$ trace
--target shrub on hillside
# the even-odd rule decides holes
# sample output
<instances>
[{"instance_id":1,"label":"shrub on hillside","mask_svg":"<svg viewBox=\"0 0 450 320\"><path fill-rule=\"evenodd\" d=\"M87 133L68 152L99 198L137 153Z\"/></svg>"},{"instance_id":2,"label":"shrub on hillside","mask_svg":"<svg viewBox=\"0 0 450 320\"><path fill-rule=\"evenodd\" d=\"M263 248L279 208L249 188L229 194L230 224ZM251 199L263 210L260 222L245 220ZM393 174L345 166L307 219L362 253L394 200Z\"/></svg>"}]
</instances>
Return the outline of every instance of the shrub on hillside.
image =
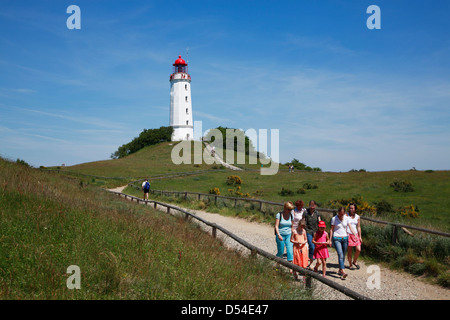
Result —
<instances>
[{"instance_id":1,"label":"shrub on hillside","mask_svg":"<svg viewBox=\"0 0 450 320\"><path fill-rule=\"evenodd\" d=\"M244 182L242 180L239 176L233 175L227 177L227 182L226 180L227 185L240 185Z\"/></svg>"},{"instance_id":2,"label":"shrub on hillside","mask_svg":"<svg viewBox=\"0 0 450 320\"><path fill-rule=\"evenodd\" d=\"M171 141L171 137L173 132L173 127L161 127L158 129L145 129L141 132L139 136L135 138L130 142L119 147L118 150L111 154L111 159L116 159L121 158L136 152L145 147L159 143L163 141Z\"/></svg>"},{"instance_id":3,"label":"shrub on hillside","mask_svg":"<svg viewBox=\"0 0 450 320\"><path fill-rule=\"evenodd\" d=\"M378 214L375 207L368 204L368 202L364 201L362 195L358 195L351 198L343 199L339 199L331 200L327 202L326 207L333 209L336 209L342 206L346 208L347 212L350 203L355 203L357 206L357 213L360 215L367 214L374 215Z\"/></svg>"},{"instance_id":4,"label":"shrub on hillside","mask_svg":"<svg viewBox=\"0 0 450 320\"><path fill-rule=\"evenodd\" d=\"M358 170L356 169L352 169L348 172L366 172L366 169L362 169L364 168Z\"/></svg>"},{"instance_id":5,"label":"shrub on hillside","mask_svg":"<svg viewBox=\"0 0 450 320\"><path fill-rule=\"evenodd\" d=\"M31 167L27 162L21 159L17 158L16 163L27 167Z\"/></svg>"},{"instance_id":6,"label":"shrub on hillside","mask_svg":"<svg viewBox=\"0 0 450 320\"><path fill-rule=\"evenodd\" d=\"M278 193L282 196L290 196L294 195L294 192L292 190L282 187L281 191Z\"/></svg>"},{"instance_id":7,"label":"shrub on hillside","mask_svg":"<svg viewBox=\"0 0 450 320\"><path fill-rule=\"evenodd\" d=\"M209 194L221 195L220 194L220 192L219 188L215 187L209 190Z\"/></svg>"},{"instance_id":8,"label":"shrub on hillside","mask_svg":"<svg viewBox=\"0 0 450 320\"><path fill-rule=\"evenodd\" d=\"M294 168L298 170L310 171L314 171L321 172L322 170L321 168L317 167L311 167L299 161L299 160L294 158L291 162L285 163L285 165L293 165Z\"/></svg>"},{"instance_id":9,"label":"shrub on hillside","mask_svg":"<svg viewBox=\"0 0 450 320\"><path fill-rule=\"evenodd\" d=\"M208 141L212 144L220 148L233 150L237 152L243 150L246 155L255 154L259 158L265 158L264 154L257 151L249 137L245 133L243 130L219 126L215 129L209 130L203 138L204 141ZM219 138L214 135L220 132L221 137Z\"/></svg>"},{"instance_id":10,"label":"shrub on hillside","mask_svg":"<svg viewBox=\"0 0 450 320\"><path fill-rule=\"evenodd\" d=\"M304 183L303 186L304 189L318 189L318 187L315 183L314 185L310 183L306 182L308 183Z\"/></svg>"},{"instance_id":11,"label":"shrub on hillside","mask_svg":"<svg viewBox=\"0 0 450 320\"><path fill-rule=\"evenodd\" d=\"M394 180L390 185L393 189L394 187L394 191L399 192L413 192L414 190L414 189L411 182L407 181L399 180Z\"/></svg>"},{"instance_id":12,"label":"shrub on hillside","mask_svg":"<svg viewBox=\"0 0 450 320\"><path fill-rule=\"evenodd\" d=\"M410 206L405 206L398 209L398 211L401 215L401 216L409 218L416 218L419 216L419 212L418 208L413 206L414 205L408 205Z\"/></svg>"},{"instance_id":13,"label":"shrub on hillside","mask_svg":"<svg viewBox=\"0 0 450 320\"><path fill-rule=\"evenodd\" d=\"M377 214L385 214L394 213L394 208L392 204L384 200L375 203L375 207L377 212Z\"/></svg>"},{"instance_id":14,"label":"shrub on hillside","mask_svg":"<svg viewBox=\"0 0 450 320\"><path fill-rule=\"evenodd\" d=\"M238 185L235 190L231 189L228 189L229 195L229 196L234 197L244 197L251 198L251 196L248 192L244 194L241 190L241 186Z\"/></svg>"}]
</instances>

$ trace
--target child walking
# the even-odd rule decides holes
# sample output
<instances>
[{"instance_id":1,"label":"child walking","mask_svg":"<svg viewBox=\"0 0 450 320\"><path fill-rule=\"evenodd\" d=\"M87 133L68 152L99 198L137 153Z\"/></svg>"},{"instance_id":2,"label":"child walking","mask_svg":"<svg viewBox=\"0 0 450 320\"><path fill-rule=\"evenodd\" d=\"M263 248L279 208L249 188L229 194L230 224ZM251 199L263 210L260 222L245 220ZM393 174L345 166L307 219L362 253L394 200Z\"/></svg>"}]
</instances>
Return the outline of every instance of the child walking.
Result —
<instances>
[{"instance_id":1,"label":"child walking","mask_svg":"<svg viewBox=\"0 0 450 320\"><path fill-rule=\"evenodd\" d=\"M308 265L308 246L306 233L305 228L305 219L301 219L298 224L297 229L293 229L290 241L293 243L293 263L305 269ZM298 279L297 272L293 271L294 278L297 280Z\"/></svg>"},{"instance_id":2,"label":"child walking","mask_svg":"<svg viewBox=\"0 0 450 320\"><path fill-rule=\"evenodd\" d=\"M325 278L326 276L326 260L329 256L329 254L327 246L330 245L330 239L328 233L325 231L326 225L324 221L319 221L318 228L317 232L316 232L312 241L314 243L315 247L313 255L313 259L318 259L313 271L318 272L318 268L322 263L322 273Z\"/></svg>"}]
</instances>

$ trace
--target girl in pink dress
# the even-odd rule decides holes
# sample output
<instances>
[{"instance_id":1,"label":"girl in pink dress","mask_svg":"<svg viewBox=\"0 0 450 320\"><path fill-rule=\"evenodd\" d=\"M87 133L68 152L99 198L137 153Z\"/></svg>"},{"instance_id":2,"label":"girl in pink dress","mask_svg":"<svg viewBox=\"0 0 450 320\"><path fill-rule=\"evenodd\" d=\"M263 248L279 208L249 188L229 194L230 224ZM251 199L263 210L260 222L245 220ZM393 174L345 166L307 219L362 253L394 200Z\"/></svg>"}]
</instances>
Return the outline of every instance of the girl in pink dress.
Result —
<instances>
[{"instance_id":1,"label":"girl in pink dress","mask_svg":"<svg viewBox=\"0 0 450 320\"><path fill-rule=\"evenodd\" d=\"M329 256L328 248L326 247L330 244L330 240L327 232L325 231L326 225L324 221L319 221L318 227L318 231L316 232L312 241L315 245L313 257L315 259L317 259L317 263L314 269L315 273L318 271L318 267L322 264L322 273L325 278L326 274L326 260Z\"/></svg>"}]
</instances>

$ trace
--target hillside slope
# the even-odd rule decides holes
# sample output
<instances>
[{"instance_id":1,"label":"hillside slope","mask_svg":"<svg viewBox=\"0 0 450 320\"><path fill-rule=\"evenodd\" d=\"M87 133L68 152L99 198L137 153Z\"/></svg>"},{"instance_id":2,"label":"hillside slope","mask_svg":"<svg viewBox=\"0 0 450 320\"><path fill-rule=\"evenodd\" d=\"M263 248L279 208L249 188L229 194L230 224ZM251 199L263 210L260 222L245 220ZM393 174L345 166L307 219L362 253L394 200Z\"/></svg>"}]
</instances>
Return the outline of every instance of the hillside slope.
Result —
<instances>
[{"instance_id":1,"label":"hillside slope","mask_svg":"<svg viewBox=\"0 0 450 320\"><path fill-rule=\"evenodd\" d=\"M145 147L137 152L125 157L118 159L107 160L90 162L67 167L61 168L62 171L71 172L107 177L142 177L160 174L167 174L181 172L187 172L220 168L220 164L213 163L213 161L206 163L205 158L208 153L204 151L205 147L200 141L192 142L191 149L190 163L186 163L174 164L172 157L172 150L179 142L164 142L151 146ZM259 169L261 165L255 164L249 164L248 156L245 156L245 162L244 167L254 169ZM226 152L217 147L216 154L222 154L222 158L226 160ZM201 164L194 163L195 157L201 157ZM233 164L238 164L238 156L235 152ZM182 152L179 157L184 157Z\"/></svg>"}]
</instances>

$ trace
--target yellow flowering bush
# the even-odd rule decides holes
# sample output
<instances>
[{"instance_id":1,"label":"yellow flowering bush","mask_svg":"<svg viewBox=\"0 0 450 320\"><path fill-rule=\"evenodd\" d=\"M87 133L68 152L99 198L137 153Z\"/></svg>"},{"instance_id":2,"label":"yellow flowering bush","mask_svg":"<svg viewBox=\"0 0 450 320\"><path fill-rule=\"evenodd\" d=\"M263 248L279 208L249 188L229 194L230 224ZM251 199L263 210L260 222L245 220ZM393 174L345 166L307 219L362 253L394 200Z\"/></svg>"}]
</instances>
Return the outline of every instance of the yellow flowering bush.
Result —
<instances>
[{"instance_id":1,"label":"yellow flowering bush","mask_svg":"<svg viewBox=\"0 0 450 320\"><path fill-rule=\"evenodd\" d=\"M360 215L367 214L375 216L377 212L375 207L368 204L368 202L363 200L363 197L359 195L351 198L343 199L338 199L330 200L326 203L326 207L333 209L336 209L342 206L346 209L347 213L348 212L348 208L350 204L351 203L355 203L357 207L357 213Z\"/></svg>"},{"instance_id":2,"label":"yellow flowering bush","mask_svg":"<svg viewBox=\"0 0 450 320\"><path fill-rule=\"evenodd\" d=\"M235 175L232 175L227 177L227 182L226 180L227 185L241 185L243 182L241 178L239 176Z\"/></svg>"},{"instance_id":3,"label":"yellow flowering bush","mask_svg":"<svg viewBox=\"0 0 450 320\"><path fill-rule=\"evenodd\" d=\"M400 211L401 216L411 218L418 218L419 214L417 207L416 209L412 204L410 205L399 208L399 213Z\"/></svg>"},{"instance_id":4,"label":"yellow flowering bush","mask_svg":"<svg viewBox=\"0 0 450 320\"><path fill-rule=\"evenodd\" d=\"M221 195L220 194L220 192L219 188L215 187L209 190L209 194Z\"/></svg>"}]
</instances>

